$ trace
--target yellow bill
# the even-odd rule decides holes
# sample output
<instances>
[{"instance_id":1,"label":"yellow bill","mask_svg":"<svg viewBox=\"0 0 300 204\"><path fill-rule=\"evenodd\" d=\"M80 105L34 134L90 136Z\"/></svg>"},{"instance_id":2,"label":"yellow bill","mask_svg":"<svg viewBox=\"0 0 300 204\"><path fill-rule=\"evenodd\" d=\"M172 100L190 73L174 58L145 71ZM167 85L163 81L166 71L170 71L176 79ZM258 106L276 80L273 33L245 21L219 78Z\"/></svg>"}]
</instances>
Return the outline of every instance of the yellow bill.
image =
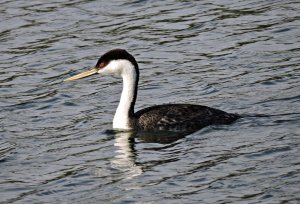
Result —
<instances>
[{"instance_id":1,"label":"yellow bill","mask_svg":"<svg viewBox=\"0 0 300 204\"><path fill-rule=\"evenodd\" d=\"M98 69L94 69L87 71L76 75L66 79L63 81L67 81L76 80L82 78L87 77L94 74L98 73Z\"/></svg>"}]
</instances>

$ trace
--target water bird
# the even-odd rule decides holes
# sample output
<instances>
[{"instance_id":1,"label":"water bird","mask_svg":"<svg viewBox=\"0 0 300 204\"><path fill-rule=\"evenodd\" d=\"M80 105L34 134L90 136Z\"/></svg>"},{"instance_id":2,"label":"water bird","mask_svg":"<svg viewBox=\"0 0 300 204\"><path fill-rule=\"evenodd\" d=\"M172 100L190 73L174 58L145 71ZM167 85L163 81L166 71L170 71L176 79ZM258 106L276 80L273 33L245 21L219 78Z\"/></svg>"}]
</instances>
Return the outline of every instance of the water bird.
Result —
<instances>
[{"instance_id":1,"label":"water bird","mask_svg":"<svg viewBox=\"0 0 300 204\"><path fill-rule=\"evenodd\" d=\"M113 120L113 129L152 131L163 130L170 131L188 131L193 132L210 125L230 124L241 117L237 114L224 112L224 111L209 107L200 105L186 104L169 104L157 105L134 112L134 107L137 97L139 77L139 67L135 58L124 49L113 49L102 55L94 68L90 70L66 79L65 81L69 81L78 79L96 74L104 75L108 75L110 74L122 77L123 81L123 88L119 104L115 113Z\"/></svg>"}]
</instances>

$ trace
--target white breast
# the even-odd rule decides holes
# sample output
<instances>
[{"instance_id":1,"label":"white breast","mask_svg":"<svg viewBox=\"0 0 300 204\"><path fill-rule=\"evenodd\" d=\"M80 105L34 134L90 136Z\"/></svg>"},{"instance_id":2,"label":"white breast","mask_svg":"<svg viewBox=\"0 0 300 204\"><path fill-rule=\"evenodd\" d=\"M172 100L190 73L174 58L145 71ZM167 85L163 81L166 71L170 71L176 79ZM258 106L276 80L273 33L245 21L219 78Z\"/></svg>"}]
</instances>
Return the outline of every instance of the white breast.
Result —
<instances>
[{"instance_id":1,"label":"white breast","mask_svg":"<svg viewBox=\"0 0 300 204\"><path fill-rule=\"evenodd\" d=\"M129 110L134 97L136 78L136 72L133 64L127 60L114 60L116 61L112 61L109 65L106 66L113 68L111 69L114 70L116 74L121 75L123 79L123 88L120 100L120 102L116 111L113 121L113 128L120 129L133 129L130 126Z\"/></svg>"}]
</instances>

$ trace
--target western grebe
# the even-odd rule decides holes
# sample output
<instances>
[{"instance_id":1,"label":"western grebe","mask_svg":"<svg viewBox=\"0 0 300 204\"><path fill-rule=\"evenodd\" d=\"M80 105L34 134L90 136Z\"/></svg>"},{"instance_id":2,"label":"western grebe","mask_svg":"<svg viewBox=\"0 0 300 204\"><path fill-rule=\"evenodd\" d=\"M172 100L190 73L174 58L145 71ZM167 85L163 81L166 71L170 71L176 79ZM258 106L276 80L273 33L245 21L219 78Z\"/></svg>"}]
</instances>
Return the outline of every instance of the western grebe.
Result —
<instances>
[{"instance_id":1,"label":"western grebe","mask_svg":"<svg viewBox=\"0 0 300 204\"><path fill-rule=\"evenodd\" d=\"M94 69L74 76L67 79L65 81L75 80L95 74L106 75L111 74L123 77L123 88L119 104L116 111L113 121L113 129L124 129L129 130L133 129L142 130L159 130L182 131L195 131L209 125L229 124L241 117L237 114L229 113L216 109L205 106L188 104L170 104L158 105L150 107L134 112L134 107L137 96L139 76L139 71L138 64L133 56L123 49L114 49L101 56Z\"/></svg>"}]
</instances>

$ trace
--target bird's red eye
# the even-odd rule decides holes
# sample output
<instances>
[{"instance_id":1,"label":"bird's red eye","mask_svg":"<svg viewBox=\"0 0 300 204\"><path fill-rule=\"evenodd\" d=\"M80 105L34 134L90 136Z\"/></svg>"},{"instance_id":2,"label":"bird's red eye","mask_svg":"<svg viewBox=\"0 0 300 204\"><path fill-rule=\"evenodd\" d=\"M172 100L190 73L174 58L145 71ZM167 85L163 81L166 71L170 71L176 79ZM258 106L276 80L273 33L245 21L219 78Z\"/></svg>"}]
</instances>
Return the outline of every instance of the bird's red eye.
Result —
<instances>
[{"instance_id":1,"label":"bird's red eye","mask_svg":"<svg viewBox=\"0 0 300 204\"><path fill-rule=\"evenodd\" d=\"M105 64L103 61L102 63L100 63L98 67L101 68L102 68L106 65Z\"/></svg>"}]
</instances>

